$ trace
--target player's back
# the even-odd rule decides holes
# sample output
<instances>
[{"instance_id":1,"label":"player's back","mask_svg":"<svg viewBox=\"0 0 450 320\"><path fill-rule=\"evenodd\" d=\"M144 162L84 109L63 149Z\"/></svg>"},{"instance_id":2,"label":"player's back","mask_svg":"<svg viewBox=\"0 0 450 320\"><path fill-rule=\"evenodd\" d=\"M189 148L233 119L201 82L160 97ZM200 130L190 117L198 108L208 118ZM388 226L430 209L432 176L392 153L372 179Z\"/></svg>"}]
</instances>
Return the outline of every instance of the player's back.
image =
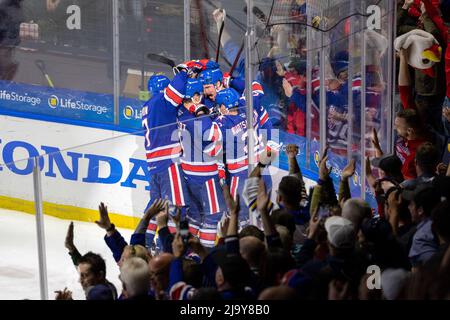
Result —
<instances>
[{"instance_id":1,"label":"player's back","mask_svg":"<svg viewBox=\"0 0 450 320\"><path fill-rule=\"evenodd\" d=\"M210 117L206 115L197 118L195 115L184 109L180 114L179 119L179 126L181 130L181 138L183 149L183 154L181 159L183 171L190 177L194 178L197 177L201 180L207 179L218 174L217 157L220 153L222 149L222 135L218 125Z\"/></svg>"},{"instance_id":2,"label":"player's back","mask_svg":"<svg viewBox=\"0 0 450 320\"><path fill-rule=\"evenodd\" d=\"M149 167L150 173L155 173L166 169L173 163L174 159L180 158L181 150L181 145L178 136L177 120L178 108L173 107L164 97L163 93L154 96L146 103L143 109L143 128L146 130L145 135L145 145L147 160Z\"/></svg>"},{"instance_id":3,"label":"player's back","mask_svg":"<svg viewBox=\"0 0 450 320\"><path fill-rule=\"evenodd\" d=\"M228 170L231 174L242 172L248 169L248 149L247 145L248 125L247 119L245 111L241 111L236 115L229 115L221 116L216 120L221 130L224 141L223 148L225 155L226 162ZM257 129L254 132L254 140L255 144L254 148L254 152L257 153L259 144L259 140L257 134ZM254 124L257 128L257 122L258 114L254 111Z\"/></svg>"}]
</instances>

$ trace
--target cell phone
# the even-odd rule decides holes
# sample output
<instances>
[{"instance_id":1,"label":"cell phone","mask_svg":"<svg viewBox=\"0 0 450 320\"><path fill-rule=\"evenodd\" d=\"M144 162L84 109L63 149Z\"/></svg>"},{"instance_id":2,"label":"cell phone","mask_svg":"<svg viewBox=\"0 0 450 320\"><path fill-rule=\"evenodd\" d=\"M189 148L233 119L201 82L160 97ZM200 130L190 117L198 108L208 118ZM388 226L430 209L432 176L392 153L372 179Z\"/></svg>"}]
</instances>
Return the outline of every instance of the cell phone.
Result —
<instances>
[{"instance_id":1,"label":"cell phone","mask_svg":"<svg viewBox=\"0 0 450 320\"><path fill-rule=\"evenodd\" d=\"M324 206L320 206L318 212L318 218L321 219L325 219L331 216L331 213L328 207Z\"/></svg>"},{"instance_id":2,"label":"cell phone","mask_svg":"<svg viewBox=\"0 0 450 320\"><path fill-rule=\"evenodd\" d=\"M179 233L185 245L187 245L190 234L189 229L189 223L187 220L184 220L180 221L179 229Z\"/></svg>"}]
</instances>

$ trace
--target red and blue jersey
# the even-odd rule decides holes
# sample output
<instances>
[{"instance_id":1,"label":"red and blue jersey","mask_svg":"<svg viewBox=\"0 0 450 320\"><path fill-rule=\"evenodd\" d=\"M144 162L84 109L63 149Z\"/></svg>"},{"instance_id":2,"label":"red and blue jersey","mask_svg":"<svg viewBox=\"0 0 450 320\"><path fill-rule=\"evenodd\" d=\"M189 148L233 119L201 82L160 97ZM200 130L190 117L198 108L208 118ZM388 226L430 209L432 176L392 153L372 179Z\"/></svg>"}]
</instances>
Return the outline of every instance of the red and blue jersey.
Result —
<instances>
[{"instance_id":1,"label":"red and blue jersey","mask_svg":"<svg viewBox=\"0 0 450 320\"><path fill-rule=\"evenodd\" d=\"M201 183L217 176L218 176L218 159L222 154L222 141L223 143L222 133L217 123L213 122L209 116L203 116L196 118L195 115L187 110L181 111L178 119L179 123L180 133L183 152L181 160L181 166L185 174L188 179L193 179L197 182Z\"/></svg>"},{"instance_id":2,"label":"red and blue jersey","mask_svg":"<svg viewBox=\"0 0 450 320\"><path fill-rule=\"evenodd\" d=\"M160 172L166 170L177 159L181 156L182 149L178 133L177 117L179 109L178 107L182 102L186 89L187 73L181 72L175 76L163 93L153 96L149 101L145 103L142 113L142 124L145 131L145 142L146 156L150 174Z\"/></svg>"},{"instance_id":3,"label":"red and blue jersey","mask_svg":"<svg viewBox=\"0 0 450 320\"><path fill-rule=\"evenodd\" d=\"M259 154L265 149L263 148L272 138L272 133L273 127L272 122L266 109L262 104L262 100L263 96L257 93L253 95L253 106L254 110L257 115L256 121L255 121L254 125L256 129L260 144L261 148L260 147ZM246 99L244 95L239 99L239 108L240 112L246 112Z\"/></svg>"},{"instance_id":4,"label":"red and blue jersey","mask_svg":"<svg viewBox=\"0 0 450 320\"><path fill-rule=\"evenodd\" d=\"M246 114L245 110L235 115L222 115L218 117L216 121L221 131L223 138L223 148L225 155L225 163L230 174L233 175L248 170L248 145L247 147L248 126ZM258 128L258 121L259 115L255 110L254 113L254 144L253 151L256 155L259 149Z\"/></svg>"}]
</instances>

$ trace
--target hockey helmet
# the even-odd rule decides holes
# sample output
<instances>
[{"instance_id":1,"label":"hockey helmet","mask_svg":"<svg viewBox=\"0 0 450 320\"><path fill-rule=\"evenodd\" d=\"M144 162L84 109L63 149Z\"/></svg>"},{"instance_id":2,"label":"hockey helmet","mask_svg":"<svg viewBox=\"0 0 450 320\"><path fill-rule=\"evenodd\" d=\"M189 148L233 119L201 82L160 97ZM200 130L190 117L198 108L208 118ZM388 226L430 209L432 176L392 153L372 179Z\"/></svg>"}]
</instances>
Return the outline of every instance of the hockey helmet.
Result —
<instances>
[{"instance_id":1,"label":"hockey helmet","mask_svg":"<svg viewBox=\"0 0 450 320\"><path fill-rule=\"evenodd\" d=\"M186 86L186 91L185 98L188 99L192 99L195 95L196 94L202 95L203 93L203 85L201 81L197 79L188 79Z\"/></svg>"},{"instance_id":2,"label":"hockey helmet","mask_svg":"<svg viewBox=\"0 0 450 320\"><path fill-rule=\"evenodd\" d=\"M164 75L160 74L151 77L148 81L148 91L152 92L153 95L160 93L162 93L166 87L170 84L170 79Z\"/></svg>"},{"instance_id":3,"label":"hockey helmet","mask_svg":"<svg viewBox=\"0 0 450 320\"><path fill-rule=\"evenodd\" d=\"M216 98L216 102L219 106L223 105L228 109L234 108L239 106L239 99L240 99L239 95L237 91L231 88L227 88L229 89L225 89L218 92Z\"/></svg>"},{"instance_id":4,"label":"hockey helmet","mask_svg":"<svg viewBox=\"0 0 450 320\"><path fill-rule=\"evenodd\" d=\"M218 81L219 82L223 82L223 74L221 70L217 68L218 69L209 69L205 70L201 73L199 77L203 83L203 85L216 85Z\"/></svg>"}]
</instances>

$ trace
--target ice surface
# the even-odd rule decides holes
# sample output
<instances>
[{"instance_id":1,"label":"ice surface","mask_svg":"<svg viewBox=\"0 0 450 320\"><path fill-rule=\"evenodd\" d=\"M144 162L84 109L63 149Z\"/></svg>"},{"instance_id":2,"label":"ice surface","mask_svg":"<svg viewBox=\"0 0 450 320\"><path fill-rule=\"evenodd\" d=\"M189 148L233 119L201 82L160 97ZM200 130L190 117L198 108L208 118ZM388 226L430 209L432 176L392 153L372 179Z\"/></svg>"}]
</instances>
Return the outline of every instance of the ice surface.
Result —
<instances>
[{"instance_id":1,"label":"ice surface","mask_svg":"<svg viewBox=\"0 0 450 320\"><path fill-rule=\"evenodd\" d=\"M35 216L18 212L0 209L0 300L40 299L38 263ZM66 287L73 292L74 299L85 299L83 291L78 281L78 274L64 245L65 236L70 222L45 215L46 250L48 277L49 299L53 300L55 296L54 291L61 290ZM118 278L119 269L103 239L105 232L94 223L79 222L74 221L74 241L81 254L91 251L102 255L106 262L107 272L107 279L114 284L120 294L121 284ZM119 229L119 230L128 242L133 230Z\"/></svg>"}]
</instances>

